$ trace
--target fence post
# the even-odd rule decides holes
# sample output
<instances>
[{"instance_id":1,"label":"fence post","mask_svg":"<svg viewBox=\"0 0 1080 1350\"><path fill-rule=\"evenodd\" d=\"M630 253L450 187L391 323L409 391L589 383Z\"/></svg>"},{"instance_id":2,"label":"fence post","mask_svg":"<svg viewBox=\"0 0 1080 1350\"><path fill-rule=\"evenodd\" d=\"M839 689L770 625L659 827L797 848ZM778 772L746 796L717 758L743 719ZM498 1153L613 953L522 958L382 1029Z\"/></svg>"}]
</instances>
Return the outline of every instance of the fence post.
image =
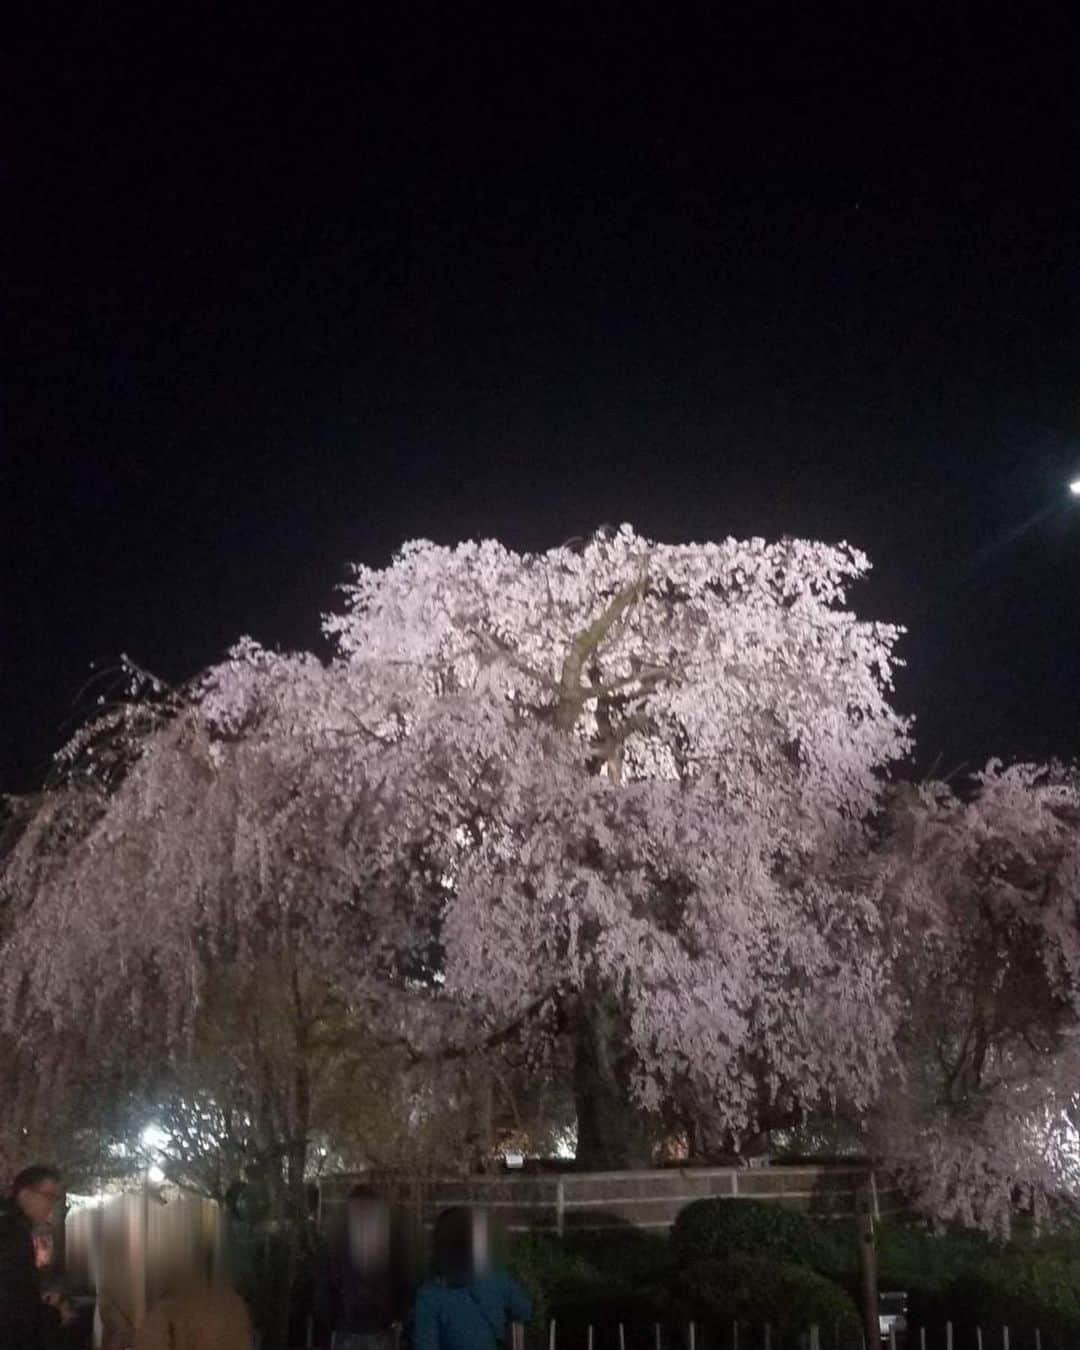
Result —
<instances>
[{"instance_id":1,"label":"fence post","mask_svg":"<svg viewBox=\"0 0 1080 1350\"><path fill-rule=\"evenodd\" d=\"M594 1333L592 1324L589 1324L588 1329L587 1344L588 1350L593 1350L594 1344Z\"/></svg>"},{"instance_id":2,"label":"fence post","mask_svg":"<svg viewBox=\"0 0 1080 1350\"><path fill-rule=\"evenodd\" d=\"M951 1321L946 1322L946 1350L953 1350L953 1326Z\"/></svg>"},{"instance_id":3,"label":"fence post","mask_svg":"<svg viewBox=\"0 0 1080 1350\"><path fill-rule=\"evenodd\" d=\"M983 1339L981 1326L976 1326L977 1350L983 1350Z\"/></svg>"},{"instance_id":4,"label":"fence post","mask_svg":"<svg viewBox=\"0 0 1080 1350\"><path fill-rule=\"evenodd\" d=\"M661 1350L661 1328L658 1321L655 1325L655 1350Z\"/></svg>"},{"instance_id":5,"label":"fence post","mask_svg":"<svg viewBox=\"0 0 1080 1350\"><path fill-rule=\"evenodd\" d=\"M738 1350L739 1344L739 1325L737 1320L733 1322L733 1327L732 1346L733 1350Z\"/></svg>"},{"instance_id":6,"label":"fence post","mask_svg":"<svg viewBox=\"0 0 1080 1350\"><path fill-rule=\"evenodd\" d=\"M552 1319L549 1326L549 1350L556 1350L556 1324L555 1319Z\"/></svg>"},{"instance_id":7,"label":"fence post","mask_svg":"<svg viewBox=\"0 0 1080 1350\"><path fill-rule=\"evenodd\" d=\"M1002 1342L1003 1350L1009 1350L1010 1344L1009 1329L1007 1325L1002 1328L1003 1335Z\"/></svg>"},{"instance_id":8,"label":"fence post","mask_svg":"<svg viewBox=\"0 0 1080 1350\"><path fill-rule=\"evenodd\" d=\"M889 1333L889 1342L890 1350L897 1350L896 1332L895 1325L891 1325Z\"/></svg>"},{"instance_id":9,"label":"fence post","mask_svg":"<svg viewBox=\"0 0 1080 1350\"><path fill-rule=\"evenodd\" d=\"M880 1330L878 1296L877 1263L873 1213L873 1198L867 1185L859 1187L857 1195L857 1223L862 1280L864 1336L868 1348L880 1344Z\"/></svg>"},{"instance_id":10,"label":"fence post","mask_svg":"<svg viewBox=\"0 0 1080 1350\"><path fill-rule=\"evenodd\" d=\"M820 1344L819 1329L817 1325L813 1324L810 1329L810 1350L820 1350Z\"/></svg>"},{"instance_id":11,"label":"fence post","mask_svg":"<svg viewBox=\"0 0 1080 1350\"><path fill-rule=\"evenodd\" d=\"M689 1325L689 1350L696 1350L696 1335L695 1324L692 1320ZM590 1350L592 1350L591 1343L590 1345Z\"/></svg>"},{"instance_id":12,"label":"fence post","mask_svg":"<svg viewBox=\"0 0 1080 1350\"><path fill-rule=\"evenodd\" d=\"M556 1223L557 1233L560 1238L564 1236L565 1222L565 1189L563 1177L558 1177L556 1184Z\"/></svg>"},{"instance_id":13,"label":"fence post","mask_svg":"<svg viewBox=\"0 0 1080 1350\"><path fill-rule=\"evenodd\" d=\"M771 1324L765 1323L765 1337L764 1350L771 1350Z\"/></svg>"},{"instance_id":14,"label":"fence post","mask_svg":"<svg viewBox=\"0 0 1080 1350\"><path fill-rule=\"evenodd\" d=\"M926 1328L924 1326L920 1328L920 1350L926 1350Z\"/></svg>"},{"instance_id":15,"label":"fence post","mask_svg":"<svg viewBox=\"0 0 1080 1350\"><path fill-rule=\"evenodd\" d=\"M618 1327L619 1337L619 1350L625 1350L625 1341L624 1324L620 1322Z\"/></svg>"}]
</instances>

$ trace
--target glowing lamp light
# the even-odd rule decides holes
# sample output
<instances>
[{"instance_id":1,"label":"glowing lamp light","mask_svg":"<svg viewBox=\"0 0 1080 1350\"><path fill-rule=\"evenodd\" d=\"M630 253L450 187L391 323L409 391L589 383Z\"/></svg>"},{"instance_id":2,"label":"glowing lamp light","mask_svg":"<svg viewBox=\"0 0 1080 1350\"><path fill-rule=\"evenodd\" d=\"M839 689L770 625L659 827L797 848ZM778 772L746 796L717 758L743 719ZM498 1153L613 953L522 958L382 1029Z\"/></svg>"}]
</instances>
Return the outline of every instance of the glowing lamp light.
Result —
<instances>
[{"instance_id":1,"label":"glowing lamp light","mask_svg":"<svg viewBox=\"0 0 1080 1350\"><path fill-rule=\"evenodd\" d=\"M144 1128L141 1134L141 1142L145 1148L155 1150L162 1150L169 1143L169 1135L158 1124L152 1123Z\"/></svg>"},{"instance_id":2,"label":"glowing lamp light","mask_svg":"<svg viewBox=\"0 0 1080 1350\"><path fill-rule=\"evenodd\" d=\"M1080 497L1080 478L1072 480L1069 484L1069 492L1074 496Z\"/></svg>"}]
</instances>

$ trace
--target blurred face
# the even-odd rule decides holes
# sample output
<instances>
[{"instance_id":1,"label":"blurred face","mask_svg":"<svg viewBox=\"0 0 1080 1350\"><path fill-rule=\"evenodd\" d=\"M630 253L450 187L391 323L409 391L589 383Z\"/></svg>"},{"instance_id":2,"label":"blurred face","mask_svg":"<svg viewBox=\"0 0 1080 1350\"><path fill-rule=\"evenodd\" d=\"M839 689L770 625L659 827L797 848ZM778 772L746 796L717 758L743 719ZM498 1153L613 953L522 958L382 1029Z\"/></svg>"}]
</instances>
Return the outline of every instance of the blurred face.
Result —
<instances>
[{"instance_id":1,"label":"blurred face","mask_svg":"<svg viewBox=\"0 0 1080 1350\"><path fill-rule=\"evenodd\" d=\"M378 1202L356 1199L351 1199L347 1208L349 1253L353 1269L362 1276L372 1277L382 1274L388 1262L388 1217L384 1208Z\"/></svg>"},{"instance_id":2,"label":"blurred face","mask_svg":"<svg viewBox=\"0 0 1080 1350\"><path fill-rule=\"evenodd\" d=\"M33 1224L45 1223L49 1221L57 1204L62 1197L62 1189L58 1183L51 1179L45 1179L33 1186L26 1186L20 1189L15 1197L16 1203L28 1220Z\"/></svg>"}]
</instances>

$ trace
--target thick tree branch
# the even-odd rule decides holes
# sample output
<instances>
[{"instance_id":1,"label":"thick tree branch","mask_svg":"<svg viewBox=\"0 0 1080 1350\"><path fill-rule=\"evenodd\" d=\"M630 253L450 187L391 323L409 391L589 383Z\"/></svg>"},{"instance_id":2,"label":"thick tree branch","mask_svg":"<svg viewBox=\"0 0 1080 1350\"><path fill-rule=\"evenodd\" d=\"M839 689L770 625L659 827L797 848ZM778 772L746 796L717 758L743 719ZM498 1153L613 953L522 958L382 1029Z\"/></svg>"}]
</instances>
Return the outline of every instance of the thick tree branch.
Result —
<instances>
[{"instance_id":1,"label":"thick tree branch","mask_svg":"<svg viewBox=\"0 0 1080 1350\"><path fill-rule=\"evenodd\" d=\"M619 621L633 602L641 597L645 583L645 566L643 561L641 575L617 592L600 616L575 636L563 664L559 686L559 700L555 716L556 726L563 731L571 730L585 701L596 695L589 686L582 686L582 675L587 661Z\"/></svg>"},{"instance_id":2,"label":"thick tree branch","mask_svg":"<svg viewBox=\"0 0 1080 1350\"><path fill-rule=\"evenodd\" d=\"M512 1020L474 1043L448 1046L428 1051L420 1050L407 1037L403 1036L380 1042L381 1048L397 1048L405 1051L411 1064L451 1062L468 1058L496 1048L515 1037L531 1019L539 1013L547 1002L558 993L560 985L552 985L533 1000Z\"/></svg>"}]
</instances>

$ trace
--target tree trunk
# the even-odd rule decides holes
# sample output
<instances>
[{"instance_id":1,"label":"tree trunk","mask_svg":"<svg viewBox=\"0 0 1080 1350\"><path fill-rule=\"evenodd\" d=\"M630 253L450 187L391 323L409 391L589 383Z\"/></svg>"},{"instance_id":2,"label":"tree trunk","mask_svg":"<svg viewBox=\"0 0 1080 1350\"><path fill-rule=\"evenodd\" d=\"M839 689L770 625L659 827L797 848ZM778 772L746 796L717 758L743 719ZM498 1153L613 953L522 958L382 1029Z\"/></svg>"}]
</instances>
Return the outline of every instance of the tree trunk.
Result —
<instances>
[{"instance_id":1,"label":"tree trunk","mask_svg":"<svg viewBox=\"0 0 1080 1350\"><path fill-rule=\"evenodd\" d=\"M583 995L578 1007L575 1045L574 1088L577 1117L577 1164L581 1170L622 1170L647 1168L652 1162L652 1139L648 1116L633 1100L630 1089L634 1061L625 1020L615 997L608 993L590 993Z\"/></svg>"}]
</instances>

